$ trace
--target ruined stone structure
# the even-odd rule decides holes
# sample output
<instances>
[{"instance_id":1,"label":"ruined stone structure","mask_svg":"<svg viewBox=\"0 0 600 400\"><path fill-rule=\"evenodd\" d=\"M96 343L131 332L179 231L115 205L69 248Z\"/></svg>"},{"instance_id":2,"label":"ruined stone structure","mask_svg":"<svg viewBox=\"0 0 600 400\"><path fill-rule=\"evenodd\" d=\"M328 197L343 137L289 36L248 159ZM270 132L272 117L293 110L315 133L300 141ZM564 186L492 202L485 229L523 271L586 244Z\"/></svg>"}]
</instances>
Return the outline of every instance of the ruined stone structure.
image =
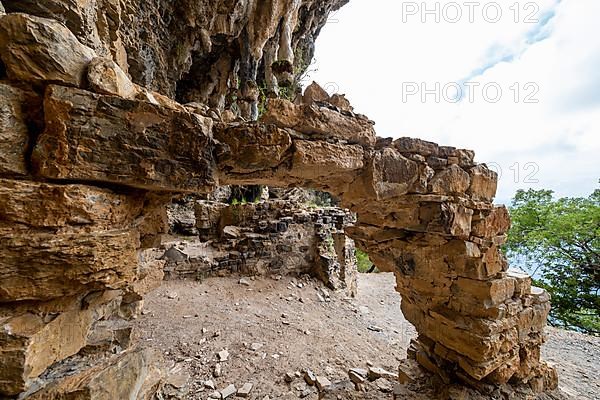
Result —
<instances>
[{"instance_id":1,"label":"ruined stone structure","mask_svg":"<svg viewBox=\"0 0 600 400\"><path fill-rule=\"evenodd\" d=\"M217 185L255 184L315 188L339 196L343 205L357 214L357 224L345 230L381 269L395 272L404 314L420 333L409 353L419 364L448 381L459 381L484 391L502 385L530 395L557 387L556 372L539 359L550 302L546 291L531 287L530 277L510 272L499 249L510 223L506 208L492 205L498 177L483 164L476 164L473 152L407 138L377 139L371 121L355 113L343 96L330 96L314 85L295 103L273 97L258 122L250 121L261 105L257 91L263 73L273 90L276 73L282 82L289 80L291 53L309 49L328 12L344 1L309 0L287 1L124 1L95 0L1 1L0 21L0 395L25 399L149 399L161 380L159 365L147 352L132 345L126 320L137 315L144 295L162 281L163 262L146 259L143 249L154 247L167 228L165 206L175 193L209 193ZM241 80L235 104L227 100Z\"/></svg>"},{"instance_id":2,"label":"ruined stone structure","mask_svg":"<svg viewBox=\"0 0 600 400\"><path fill-rule=\"evenodd\" d=\"M326 208L308 207L303 204L280 200L271 200L252 203L232 205L219 202L197 200L186 206L192 208L197 238L186 237L181 241L179 236L169 237L161 245L168 250L156 252L166 262L164 270L167 278L201 279L205 277L234 273L246 275L298 275L307 274L318 277L333 290L343 290L350 295L356 294L356 277L357 271L354 242L346 236L345 229L355 222L354 216L346 210L333 207ZM171 216L169 224L172 228L181 222L170 212Z\"/></svg>"}]
</instances>

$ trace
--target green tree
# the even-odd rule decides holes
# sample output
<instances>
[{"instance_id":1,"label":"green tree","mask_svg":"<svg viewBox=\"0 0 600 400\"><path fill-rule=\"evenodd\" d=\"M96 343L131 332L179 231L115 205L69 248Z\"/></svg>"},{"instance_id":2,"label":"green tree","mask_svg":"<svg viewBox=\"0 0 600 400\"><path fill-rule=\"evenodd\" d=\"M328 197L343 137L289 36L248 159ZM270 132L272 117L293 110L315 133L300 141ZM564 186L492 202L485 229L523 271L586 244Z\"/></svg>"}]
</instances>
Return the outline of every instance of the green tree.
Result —
<instances>
[{"instance_id":1,"label":"green tree","mask_svg":"<svg viewBox=\"0 0 600 400\"><path fill-rule=\"evenodd\" d=\"M548 290L552 296L552 309L549 321L553 324L596 334L600 333L600 189L587 198L562 198L555 201L552 190L530 190L526 191L519 190L513 199L510 209L512 225L505 248L507 255L512 261L522 265L533 275L535 284Z\"/></svg>"},{"instance_id":2,"label":"green tree","mask_svg":"<svg viewBox=\"0 0 600 400\"><path fill-rule=\"evenodd\" d=\"M370 259L367 253L366 253L358 248L356 248L355 253L357 261L357 268L359 272L364 273L370 272L374 272L373 268L373 264Z\"/></svg>"}]
</instances>

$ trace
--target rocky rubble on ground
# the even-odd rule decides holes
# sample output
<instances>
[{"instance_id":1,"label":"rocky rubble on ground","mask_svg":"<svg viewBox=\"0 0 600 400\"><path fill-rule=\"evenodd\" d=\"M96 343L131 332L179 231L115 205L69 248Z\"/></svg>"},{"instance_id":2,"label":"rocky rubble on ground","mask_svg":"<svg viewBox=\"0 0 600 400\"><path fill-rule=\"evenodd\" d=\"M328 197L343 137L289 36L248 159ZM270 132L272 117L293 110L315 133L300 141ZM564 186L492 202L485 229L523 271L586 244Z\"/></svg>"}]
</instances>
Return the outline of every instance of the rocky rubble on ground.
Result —
<instances>
[{"instance_id":1,"label":"rocky rubble on ground","mask_svg":"<svg viewBox=\"0 0 600 400\"><path fill-rule=\"evenodd\" d=\"M189 0L175 6L161 0L141 2L2 1L6 15L0 16L0 107L5 111L0 121L0 315L0 394L11 397L54 399L134 398L149 398L161 384L160 361L126 338L127 321L139 315L144 295L161 283L164 261L144 257L147 249L156 248L168 229L166 207L174 195L209 193L219 185L300 186L328 192L340 198L342 205L357 214L357 223L345 231L381 270L395 272L404 314L420 333L409 350L409 357L446 382L459 382L486 394L500 387L526 398L557 387L556 370L539 359L551 299L545 291L531 286L530 277L510 270L500 250L510 223L506 208L493 205L498 176L485 165L474 162L474 152L410 138L384 139L376 137L372 120L355 112L343 96L330 96L314 85L294 102L277 97L276 84L289 85L294 75L294 64L311 54L314 38L330 12L345 2L320 0L217 3ZM271 97L260 104L258 82L265 82ZM186 10L185 17L175 7Z\"/></svg>"}]
</instances>

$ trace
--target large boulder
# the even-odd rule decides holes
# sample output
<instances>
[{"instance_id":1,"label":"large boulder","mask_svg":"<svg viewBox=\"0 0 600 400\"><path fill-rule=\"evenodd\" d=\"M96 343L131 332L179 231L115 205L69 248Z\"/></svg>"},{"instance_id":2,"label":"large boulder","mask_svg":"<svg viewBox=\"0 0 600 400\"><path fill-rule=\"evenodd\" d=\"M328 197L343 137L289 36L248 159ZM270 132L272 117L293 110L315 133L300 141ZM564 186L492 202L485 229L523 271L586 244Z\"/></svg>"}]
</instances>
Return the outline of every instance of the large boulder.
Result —
<instances>
[{"instance_id":1,"label":"large boulder","mask_svg":"<svg viewBox=\"0 0 600 400\"><path fill-rule=\"evenodd\" d=\"M151 400L165 374L159 369L159 355L150 350L140 349L133 349L128 351L96 360L92 357L79 357L71 363L57 366L56 370L51 372L52 380L29 396L28 400L103 400L124 399Z\"/></svg>"},{"instance_id":2,"label":"large boulder","mask_svg":"<svg viewBox=\"0 0 600 400\"><path fill-rule=\"evenodd\" d=\"M237 124L221 129L216 129L215 136L221 143L228 145L219 156L219 166L229 172L240 174L269 170L278 166L285 160L292 145L292 139L286 131L275 126L270 126L262 124L252 123L248 124Z\"/></svg>"},{"instance_id":3,"label":"large boulder","mask_svg":"<svg viewBox=\"0 0 600 400\"><path fill-rule=\"evenodd\" d=\"M364 152L362 147L358 145L343 145L321 141L296 140L294 143L295 148L290 175L297 178L305 179L308 185L312 186L327 187L329 191L339 194L347 189L347 185L354 181L364 166Z\"/></svg>"},{"instance_id":4,"label":"large boulder","mask_svg":"<svg viewBox=\"0 0 600 400\"><path fill-rule=\"evenodd\" d=\"M111 314L118 306L120 300L118 291L108 291L95 294L82 299L81 296L70 298L62 302L63 310L51 309L45 310L40 306L34 310L21 310L19 306L12 309L10 314L4 309L0 309L0 394L15 395L27 389L31 384L33 379L37 377L53 364L75 354L86 345L88 333L94 322Z\"/></svg>"},{"instance_id":5,"label":"large boulder","mask_svg":"<svg viewBox=\"0 0 600 400\"><path fill-rule=\"evenodd\" d=\"M103 189L93 186L69 184L65 185L27 181L0 179L0 228L14 227L16 225L24 225L31 229L59 229L63 232L71 231L115 229L128 227L140 214L144 205L144 196L140 193L129 195L119 194L107 189Z\"/></svg>"},{"instance_id":6,"label":"large boulder","mask_svg":"<svg viewBox=\"0 0 600 400\"><path fill-rule=\"evenodd\" d=\"M95 56L95 51L80 43L74 35L63 25L55 20L18 13L11 13L0 19L0 57L5 66L9 79L18 81L39 82L60 82L68 85L83 86L85 79L85 74L88 64Z\"/></svg>"},{"instance_id":7,"label":"large boulder","mask_svg":"<svg viewBox=\"0 0 600 400\"><path fill-rule=\"evenodd\" d=\"M191 113L179 111L142 101L100 95L77 89L51 85L47 90L44 104L46 115L46 129L39 138L33 153L33 160L37 173L47 178L104 182L152 190L178 192L210 192L215 185L212 128L212 120Z\"/></svg>"},{"instance_id":8,"label":"large boulder","mask_svg":"<svg viewBox=\"0 0 600 400\"><path fill-rule=\"evenodd\" d=\"M331 138L365 146L371 146L375 144L375 133L372 122L364 117L355 116L349 113L342 113L327 107L319 106L315 103L304 105L297 105L283 99L270 99L265 113L261 118L261 122L268 124L273 124L283 128L290 128L306 135L312 139L326 139Z\"/></svg>"},{"instance_id":9,"label":"large boulder","mask_svg":"<svg viewBox=\"0 0 600 400\"><path fill-rule=\"evenodd\" d=\"M138 232L134 230L120 230L85 233L49 233L18 229L2 228L0 232L0 251L3 255L0 259L0 302L27 300L45 300L78 293L88 290L108 288L116 289L125 287L135 276L138 259L136 250L139 246Z\"/></svg>"}]
</instances>

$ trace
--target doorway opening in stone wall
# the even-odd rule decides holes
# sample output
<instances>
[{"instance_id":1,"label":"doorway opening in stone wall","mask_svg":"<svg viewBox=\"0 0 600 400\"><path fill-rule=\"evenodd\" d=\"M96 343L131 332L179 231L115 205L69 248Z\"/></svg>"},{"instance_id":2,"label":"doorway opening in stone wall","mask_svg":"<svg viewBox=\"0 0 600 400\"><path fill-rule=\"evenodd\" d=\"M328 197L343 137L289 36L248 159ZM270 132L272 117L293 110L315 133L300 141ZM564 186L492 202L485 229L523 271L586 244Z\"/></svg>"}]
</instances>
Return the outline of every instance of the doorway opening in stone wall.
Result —
<instances>
[{"instance_id":1,"label":"doorway opening in stone wall","mask_svg":"<svg viewBox=\"0 0 600 400\"><path fill-rule=\"evenodd\" d=\"M356 392L354 388L340 388L346 396L353 395L376 399L391 397L399 361L405 359L410 340L416 337L416 329L403 318L393 273L357 273L357 263L365 271L365 256L344 233L344 227L354 224L355 216L335 206L336 202L322 193L299 189L264 188L261 198L246 201L232 200L231 189L222 187L214 194L200 199L194 196L177 198L168 208L170 232L162 239L160 247L146 252L145 257L164 261L165 283L145 297L143 312L136 323L142 344L162 353L170 368L168 383L164 386L163 395L191 399L217 398L232 384L238 390L252 387L250 398L291 399L319 399L319 386L331 382L348 381L349 369L356 369L355 379L364 380L365 392Z\"/></svg>"}]
</instances>

